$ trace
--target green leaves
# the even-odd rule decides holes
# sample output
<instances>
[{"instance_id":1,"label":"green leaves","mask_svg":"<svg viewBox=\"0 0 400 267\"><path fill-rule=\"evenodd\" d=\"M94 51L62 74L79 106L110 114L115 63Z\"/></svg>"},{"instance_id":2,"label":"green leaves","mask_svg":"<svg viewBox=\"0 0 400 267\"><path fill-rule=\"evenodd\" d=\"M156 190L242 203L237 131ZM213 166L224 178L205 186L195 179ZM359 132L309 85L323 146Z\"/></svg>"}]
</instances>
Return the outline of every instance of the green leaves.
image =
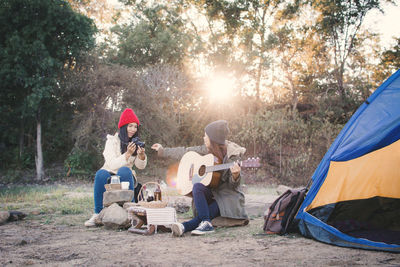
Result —
<instances>
[{"instance_id":1,"label":"green leaves","mask_svg":"<svg viewBox=\"0 0 400 267\"><path fill-rule=\"evenodd\" d=\"M15 80L27 90L25 96L33 93L36 105L43 99L50 96L51 87L55 87L59 76L66 63L77 59L82 51L86 51L94 45L93 35L96 30L91 20L73 12L66 2L50 0L38 0L30 1L17 0L13 1L3 1L3 5L0 11L0 17L9 22L0 27L0 32L2 36L0 43L1 50L0 55L1 62L5 62L7 66L0 66L0 73L4 73L8 81ZM5 67L11 71L4 70Z\"/></svg>"},{"instance_id":2,"label":"green leaves","mask_svg":"<svg viewBox=\"0 0 400 267\"><path fill-rule=\"evenodd\" d=\"M23 134L25 125L23 121L27 119L31 120L40 109L51 111L42 114L43 121L49 120L54 113L46 107L60 100L58 96L58 86L65 70L73 67L83 54L94 47L94 35L97 30L92 20L73 11L67 2L60 0L1 0L0 5L0 77L2 89L0 93L1 105L6 105L11 112L6 115L11 120L7 121L8 128L15 129L12 134L22 134L19 147L23 149ZM4 141L12 147L16 144L7 136ZM34 128L27 128L25 132L32 132Z\"/></svg>"},{"instance_id":3,"label":"green leaves","mask_svg":"<svg viewBox=\"0 0 400 267\"><path fill-rule=\"evenodd\" d=\"M174 7L169 7L162 5L155 4L150 7L140 4L136 4L134 8L133 16L140 21L135 20L128 25L120 25L112 28L112 32L118 36L117 50L111 55L112 61L118 63L131 67L137 67L144 68L151 65L160 64L167 64L180 65L185 57L190 39L190 35L188 35L184 27L184 21L175 10Z\"/></svg>"}]
</instances>

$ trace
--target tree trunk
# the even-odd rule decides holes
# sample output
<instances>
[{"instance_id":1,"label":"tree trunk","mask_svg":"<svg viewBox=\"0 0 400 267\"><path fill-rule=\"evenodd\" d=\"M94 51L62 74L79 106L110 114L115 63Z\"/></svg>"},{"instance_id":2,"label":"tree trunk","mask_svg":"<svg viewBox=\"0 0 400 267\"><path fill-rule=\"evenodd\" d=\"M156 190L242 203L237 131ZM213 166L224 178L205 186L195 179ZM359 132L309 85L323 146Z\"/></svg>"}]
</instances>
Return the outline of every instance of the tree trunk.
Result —
<instances>
[{"instance_id":1,"label":"tree trunk","mask_svg":"<svg viewBox=\"0 0 400 267\"><path fill-rule=\"evenodd\" d=\"M44 178L43 161L42 145L41 138L41 122L40 111L38 111L37 116L37 132L36 145L37 151L35 159L36 167L36 180L40 181L41 180Z\"/></svg>"},{"instance_id":2,"label":"tree trunk","mask_svg":"<svg viewBox=\"0 0 400 267\"><path fill-rule=\"evenodd\" d=\"M292 84L292 109L293 115L294 113L297 109L298 101L298 97L297 92L293 86Z\"/></svg>"},{"instance_id":3,"label":"tree trunk","mask_svg":"<svg viewBox=\"0 0 400 267\"><path fill-rule=\"evenodd\" d=\"M296 111L298 103L298 95L295 84L293 80L292 74L290 73L291 72L287 73L287 78L289 82L289 84L292 94L292 109L293 115L295 111Z\"/></svg>"},{"instance_id":4,"label":"tree trunk","mask_svg":"<svg viewBox=\"0 0 400 267\"><path fill-rule=\"evenodd\" d=\"M267 7L264 7L262 11L262 15L261 19L262 25L260 35L260 47L259 64L257 69L256 86L256 111L258 111L260 103L260 86L263 68L263 62L264 64L263 55L266 49L265 48L265 18L267 11Z\"/></svg>"},{"instance_id":5,"label":"tree trunk","mask_svg":"<svg viewBox=\"0 0 400 267\"><path fill-rule=\"evenodd\" d=\"M260 60L257 71L256 84L256 95L257 105L260 101L260 84L261 80L262 66L262 60L260 56Z\"/></svg>"},{"instance_id":6,"label":"tree trunk","mask_svg":"<svg viewBox=\"0 0 400 267\"><path fill-rule=\"evenodd\" d=\"M345 97L345 91L343 81L343 73L341 70L339 73L338 71L337 79L338 89L339 93L343 100Z\"/></svg>"},{"instance_id":7,"label":"tree trunk","mask_svg":"<svg viewBox=\"0 0 400 267\"><path fill-rule=\"evenodd\" d=\"M24 125L24 121L25 120L21 119L20 124L20 128L19 145L19 164L21 164L22 157L24 152L24 134L25 136L24 129L25 129Z\"/></svg>"}]
</instances>

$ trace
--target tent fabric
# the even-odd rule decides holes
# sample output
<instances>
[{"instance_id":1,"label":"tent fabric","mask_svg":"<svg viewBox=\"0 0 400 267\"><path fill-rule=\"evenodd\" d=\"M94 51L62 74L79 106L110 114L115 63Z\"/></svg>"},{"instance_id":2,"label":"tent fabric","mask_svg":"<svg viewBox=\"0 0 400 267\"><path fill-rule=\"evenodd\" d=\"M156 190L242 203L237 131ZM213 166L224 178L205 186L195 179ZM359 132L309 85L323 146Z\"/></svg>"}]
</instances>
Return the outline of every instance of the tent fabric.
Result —
<instances>
[{"instance_id":1,"label":"tent fabric","mask_svg":"<svg viewBox=\"0 0 400 267\"><path fill-rule=\"evenodd\" d=\"M307 208L307 210L333 203L344 201L370 198L376 196L396 198L400 198L400 139L394 143L388 146L355 159L343 162L331 161L328 173L324 182L313 201Z\"/></svg>"},{"instance_id":2,"label":"tent fabric","mask_svg":"<svg viewBox=\"0 0 400 267\"><path fill-rule=\"evenodd\" d=\"M330 188L323 189L330 168L335 171L340 168L339 165L344 165L357 162L352 160L357 159L369 153L386 147L400 139L400 69L379 86L374 92L358 109L344 127L335 140L316 169L312 177L312 185L296 217L299 222L299 227L302 234L306 236L314 238L321 241L341 246L400 252L400 245L394 244L388 244L381 242L376 242L365 239L352 237L337 230L337 229L309 213L311 204L322 189L322 194L327 191L345 190L346 184L339 185L341 178L335 177L329 178ZM327 203L341 200L341 198L336 196L331 198ZM348 176L342 180L346 179L345 183L352 182ZM374 195L372 188L370 194L363 196L368 197ZM318 204L312 204L316 207L325 203L322 202ZM399 176L390 179L397 179L396 183L400 178ZM347 165L347 170L353 169ZM321 201L319 195L316 201ZM357 181L363 181L359 177ZM342 199L348 198L353 199L347 196ZM363 197L361 193L358 197Z\"/></svg>"},{"instance_id":3,"label":"tent fabric","mask_svg":"<svg viewBox=\"0 0 400 267\"><path fill-rule=\"evenodd\" d=\"M309 211L310 214L345 234L355 237L364 238L373 241L377 241L392 244L400 244L400 221L398 220L400 207L400 199L387 198L383 197L372 197L372 198L356 200L344 201L333 204L329 204L325 206L319 207Z\"/></svg>"}]
</instances>

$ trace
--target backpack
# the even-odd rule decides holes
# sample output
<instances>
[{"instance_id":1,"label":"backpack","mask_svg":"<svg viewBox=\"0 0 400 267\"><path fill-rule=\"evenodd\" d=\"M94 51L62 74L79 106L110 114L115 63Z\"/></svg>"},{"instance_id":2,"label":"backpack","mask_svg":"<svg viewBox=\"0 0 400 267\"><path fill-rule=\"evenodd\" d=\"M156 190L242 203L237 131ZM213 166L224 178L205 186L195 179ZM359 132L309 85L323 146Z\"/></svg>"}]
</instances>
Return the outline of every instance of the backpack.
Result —
<instances>
[{"instance_id":1,"label":"backpack","mask_svg":"<svg viewBox=\"0 0 400 267\"><path fill-rule=\"evenodd\" d=\"M300 189L289 189L275 200L271 205L266 213L264 217L265 222L264 223L263 229L266 234L278 234L282 235L288 232L291 232L295 230L297 225L292 222L297 213L299 208L305 197L307 191L307 187Z\"/></svg>"}]
</instances>

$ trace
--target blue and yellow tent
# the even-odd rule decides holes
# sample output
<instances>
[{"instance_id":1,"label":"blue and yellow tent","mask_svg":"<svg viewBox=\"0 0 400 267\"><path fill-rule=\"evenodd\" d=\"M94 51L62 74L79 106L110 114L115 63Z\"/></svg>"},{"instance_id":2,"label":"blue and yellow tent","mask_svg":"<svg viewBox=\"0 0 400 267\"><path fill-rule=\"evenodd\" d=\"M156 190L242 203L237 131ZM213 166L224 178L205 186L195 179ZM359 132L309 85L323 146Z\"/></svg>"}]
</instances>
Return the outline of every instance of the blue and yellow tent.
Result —
<instances>
[{"instance_id":1,"label":"blue and yellow tent","mask_svg":"<svg viewBox=\"0 0 400 267\"><path fill-rule=\"evenodd\" d=\"M359 108L351 118L337 137L313 174L311 187L296 217L299 221L300 232L305 236L314 238L323 242L340 246L377 250L400 252L400 85L400 69L383 83Z\"/></svg>"}]
</instances>

